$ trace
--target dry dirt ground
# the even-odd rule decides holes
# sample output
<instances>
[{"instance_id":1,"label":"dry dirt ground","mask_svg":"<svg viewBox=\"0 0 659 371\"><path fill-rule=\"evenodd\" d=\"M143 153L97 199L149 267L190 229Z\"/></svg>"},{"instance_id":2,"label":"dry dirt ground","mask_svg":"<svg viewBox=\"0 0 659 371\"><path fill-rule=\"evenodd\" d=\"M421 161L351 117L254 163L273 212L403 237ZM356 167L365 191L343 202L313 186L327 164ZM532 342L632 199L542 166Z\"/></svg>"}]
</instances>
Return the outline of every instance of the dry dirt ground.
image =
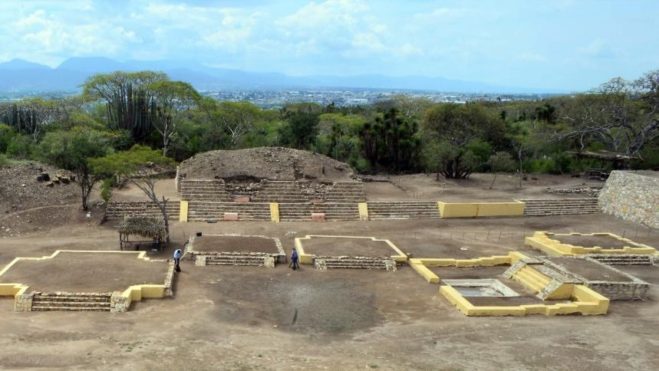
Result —
<instances>
[{"instance_id":1,"label":"dry dirt ground","mask_svg":"<svg viewBox=\"0 0 659 371\"><path fill-rule=\"evenodd\" d=\"M385 241L374 241L369 239L357 238L323 237L313 237L310 239L301 240L302 246L304 250L307 254L312 254L318 256L343 256L350 255L355 256L378 257L386 257L398 254Z\"/></svg>"},{"instance_id":2,"label":"dry dirt ground","mask_svg":"<svg viewBox=\"0 0 659 371\"><path fill-rule=\"evenodd\" d=\"M581 370L655 370L659 361L659 267L630 267L622 269L652 283L651 299L643 302L613 302L607 316L584 317L579 316L500 318L466 318L438 294L438 286L427 283L406 265L395 272L338 270L321 272L304 265L297 273L280 264L274 269L251 267L196 267L186 259L175 284L175 296L170 299L138 302L126 313L12 312L12 299L0 299L0 369L37 369L206 370L225 369L248 370L366 369L405 370L540 369ZM659 233L604 215L555 217L307 223L226 222L213 224L173 222L172 229L173 245L162 253L150 253L150 257L167 257L194 233L262 235L279 238L288 254L295 238L311 234L336 234L384 238L416 257L472 257L506 253L517 248L529 254L540 254L523 246L523 237L539 230L564 233L609 231L655 247L659 246ZM111 225L97 224L72 208L64 221L40 226L38 230L26 229L18 235L0 235L0 267L8 263L16 256L49 256L55 249L118 250L118 235ZM482 194L481 186L463 187L463 195ZM421 186L418 194L435 195L446 191ZM416 185L415 176L400 177Z\"/></svg>"},{"instance_id":3,"label":"dry dirt ground","mask_svg":"<svg viewBox=\"0 0 659 371\"><path fill-rule=\"evenodd\" d=\"M200 251L225 252L251 252L274 253L278 253L277 245L274 239L268 238L249 236L207 236L195 237L193 244L193 251Z\"/></svg>"},{"instance_id":4,"label":"dry dirt ground","mask_svg":"<svg viewBox=\"0 0 659 371\"><path fill-rule=\"evenodd\" d=\"M169 265L163 261L146 261L137 258L137 254L118 253L114 254L107 253L101 254L73 252L62 252L53 258L39 261L29 260L20 260L0 277L0 283L23 283L29 286L35 291L48 292L62 291L67 292L102 292L123 291L132 285L145 284L163 284Z\"/></svg>"}]
</instances>

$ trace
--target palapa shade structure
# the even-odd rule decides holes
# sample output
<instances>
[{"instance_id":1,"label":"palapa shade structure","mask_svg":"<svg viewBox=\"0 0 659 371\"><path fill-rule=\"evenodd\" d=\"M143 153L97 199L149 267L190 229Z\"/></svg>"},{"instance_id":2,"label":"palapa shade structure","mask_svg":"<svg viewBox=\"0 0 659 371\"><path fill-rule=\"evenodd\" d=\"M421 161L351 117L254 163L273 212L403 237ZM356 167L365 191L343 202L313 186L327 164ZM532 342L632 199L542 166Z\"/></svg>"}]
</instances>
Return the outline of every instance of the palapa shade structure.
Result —
<instances>
[{"instance_id":1,"label":"palapa shade structure","mask_svg":"<svg viewBox=\"0 0 659 371\"><path fill-rule=\"evenodd\" d=\"M154 245L160 250L163 241L166 239L166 231L163 220L157 218L140 216L127 216L119 225L120 249L139 246L140 242L145 244L145 241L130 241L130 236L139 236L149 238Z\"/></svg>"}]
</instances>

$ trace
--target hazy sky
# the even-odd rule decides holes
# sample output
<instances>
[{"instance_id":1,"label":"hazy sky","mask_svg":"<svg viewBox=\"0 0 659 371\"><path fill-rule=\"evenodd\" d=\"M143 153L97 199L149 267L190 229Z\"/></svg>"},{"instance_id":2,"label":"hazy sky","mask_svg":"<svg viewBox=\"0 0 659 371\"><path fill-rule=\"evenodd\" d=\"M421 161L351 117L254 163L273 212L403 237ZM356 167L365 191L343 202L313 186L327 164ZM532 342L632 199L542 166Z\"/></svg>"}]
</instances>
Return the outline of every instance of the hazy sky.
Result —
<instances>
[{"instance_id":1,"label":"hazy sky","mask_svg":"<svg viewBox=\"0 0 659 371\"><path fill-rule=\"evenodd\" d=\"M650 70L659 68L659 38L657 31L659 4L657 0L598 1L576 0L532 1L411 1L363 0L291 1L245 0L241 1L89 0L48 1L44 0L1 0L0 5L0 61L21 58L54 66L67 58L75 56L104 56L119 60L137 59L146 60L174 59L191 60L210 65L257 71L281 72L293 75L382 73L392 75L423 75L484 82L505 86L580 90L593 87L615 76L634 78Z\"/></svg>"}]
</instances>

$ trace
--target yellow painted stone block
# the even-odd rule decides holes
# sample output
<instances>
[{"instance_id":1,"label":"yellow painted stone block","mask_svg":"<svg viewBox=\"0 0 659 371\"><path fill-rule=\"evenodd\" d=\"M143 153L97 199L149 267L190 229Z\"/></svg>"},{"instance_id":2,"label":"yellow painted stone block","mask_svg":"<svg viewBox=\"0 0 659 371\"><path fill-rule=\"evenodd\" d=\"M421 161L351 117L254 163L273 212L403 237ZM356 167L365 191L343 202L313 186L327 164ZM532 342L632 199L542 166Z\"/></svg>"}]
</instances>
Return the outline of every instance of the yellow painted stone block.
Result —
<instances>
[{"instance_id":1,"label":"yellow painted stone block","mask_svg":"<svg viewBox=\"0 0 659 371\"><path fill-rule=\"evenodd\" d=\"M188 209L189 205L188 201L182 200L180 202L180 210L179 221L182 222L187 222L188 220Z\"/></svg>"},{"instance_id":2,"label":"yellow painted stone block","mask_svg":"<svg viewBox=\"0 0 659 371\"><path fill-rule=\"evenodd\" d=\"M270 209L271 221L277 223L281 222L280 221L279 204L275 202L271 202L273 203L270 203Z\"/></svg>"},{"instance_id":3,"label":"yellow painted stone block","mask_svg":"<svg viewBox=\"0 0 659 371\"><path fill-rule=\"evenodd\" d=\"M367 221L369 220L368 205L367 203L358 203L358 207L360 219L362 221Z\"/></svg>"}]
</instances>

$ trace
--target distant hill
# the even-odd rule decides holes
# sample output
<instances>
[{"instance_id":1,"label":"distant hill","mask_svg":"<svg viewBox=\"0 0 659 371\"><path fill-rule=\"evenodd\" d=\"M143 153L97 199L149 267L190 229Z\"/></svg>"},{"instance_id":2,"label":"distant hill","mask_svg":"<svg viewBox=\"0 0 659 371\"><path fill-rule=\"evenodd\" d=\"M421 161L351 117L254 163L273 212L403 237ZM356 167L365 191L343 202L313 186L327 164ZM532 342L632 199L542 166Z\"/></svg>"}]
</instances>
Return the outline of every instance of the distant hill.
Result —
<instances>
[{"instance_id":1,"label":"distant hill","mask_svg":"<svg viewBox=\"0 0 659 371\"><path fill-rule=\"evenodd\" d=\"M186 81L200 90L257 89L312 88L362 88L424 90L467 93L553 93L536 89L497 86L478 82L454 80L436 77L413 76L395 77L383 75L328 76L307 76L299 77L276 73L249 72L240 70L208 67L195 62L166 60L162 61L131 61L121 62L101 57L69 58L55 68L18 59L0 63L0 92L53 91L76 91L91 74L104 73L120 70L125 71L153 70L166 72L172 79Z\"/></svg>"}]
</instances>

